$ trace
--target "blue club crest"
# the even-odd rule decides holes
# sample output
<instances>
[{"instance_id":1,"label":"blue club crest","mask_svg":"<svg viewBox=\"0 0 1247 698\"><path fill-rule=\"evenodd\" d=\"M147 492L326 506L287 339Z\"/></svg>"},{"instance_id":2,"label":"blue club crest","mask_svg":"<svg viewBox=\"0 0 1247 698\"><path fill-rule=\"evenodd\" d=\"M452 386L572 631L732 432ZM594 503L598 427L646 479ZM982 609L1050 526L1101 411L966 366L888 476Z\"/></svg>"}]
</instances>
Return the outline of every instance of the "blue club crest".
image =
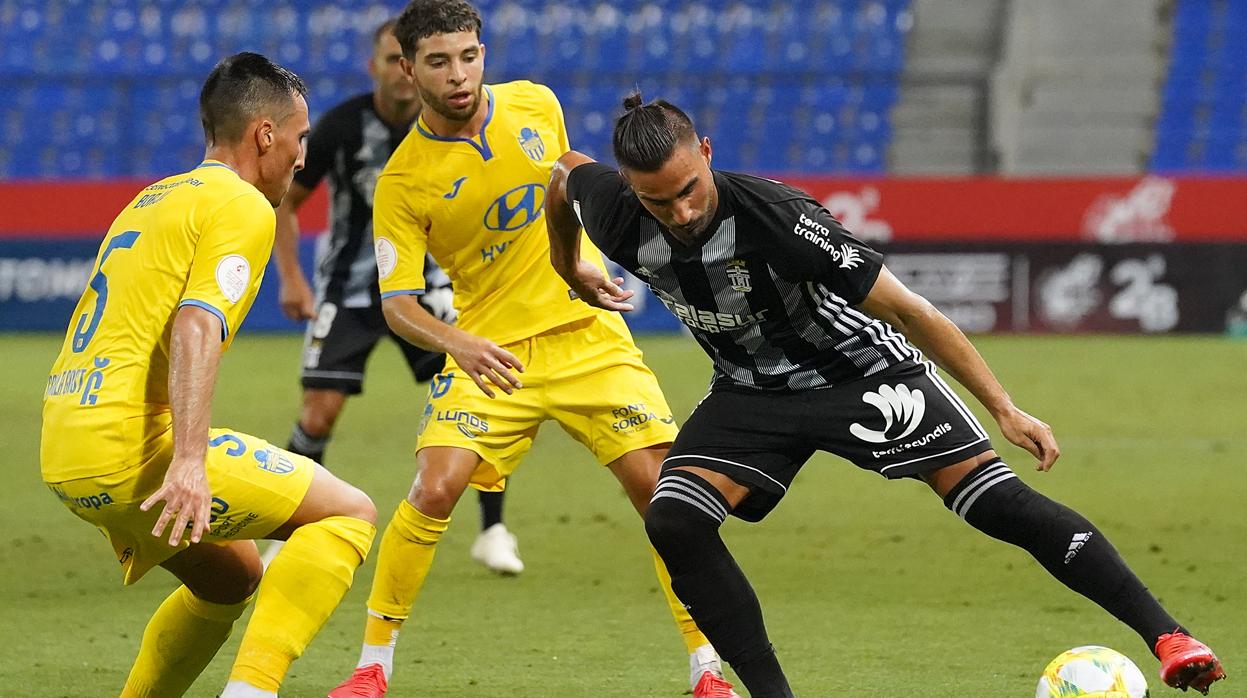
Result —
<instances>
[{"instance_id":1,"label":"blue club crest","mask_svg":"<svg viewBox=\"0 0 1247 698\"><path fill-rule=\"evenodd\" d=\"M545 147L540 135L533 129L528 127L524 127L517 138L520 145L526 154L535 161L540 161L545 152Z\"/></svg>"}]
</instances>

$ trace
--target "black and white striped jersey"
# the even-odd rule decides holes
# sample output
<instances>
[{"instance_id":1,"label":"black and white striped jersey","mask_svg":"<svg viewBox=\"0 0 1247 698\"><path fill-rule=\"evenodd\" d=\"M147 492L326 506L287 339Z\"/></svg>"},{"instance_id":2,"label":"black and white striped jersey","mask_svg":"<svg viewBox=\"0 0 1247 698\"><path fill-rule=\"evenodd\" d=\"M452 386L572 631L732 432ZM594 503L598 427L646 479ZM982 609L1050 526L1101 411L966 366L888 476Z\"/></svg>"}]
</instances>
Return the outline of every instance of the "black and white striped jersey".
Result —
<instances>
[{"instance_id":1,"label":"black and white striped jersey","mask_svg":"<svg viewBox=\"0 0 1247 698\"><path fill-rule=\"evenodd\" d=\"M919 352L892 327L854 308L868 295L882 267L882 256L847 232L819 203L803 192L779 182L732 172L713 172L720 204L708 231L695 243L684 246L647 212L616 170L598 162L575 167L568 180L568 195L588 236L603 253L648 284L656 296L686 325L715 364L716 382L723 381L769 390L801 390L827 387L876 373L901 362L920 360Z\"/></svg>"},{"instance_id":2,"label":"black and white striped jersey","mask_svg":"<svg viewBox=\"0 0 1247 698\"><path fill-rule=\"evenodd\" d=\"M372 92L352 97L329 110L317 122L308 138L304 168L295 174L294 181L311 191L327 175L329 180L330 208L329 229L318 243L314 284L318 300L344 307L379 307L378 274L372 235L372 207L377 178L392 154L410 130L411 124L395 126L388 123L377 113ZM425 269L427 289L449 286L449 278L429 257Z\"/></svg>"}]
</instances>

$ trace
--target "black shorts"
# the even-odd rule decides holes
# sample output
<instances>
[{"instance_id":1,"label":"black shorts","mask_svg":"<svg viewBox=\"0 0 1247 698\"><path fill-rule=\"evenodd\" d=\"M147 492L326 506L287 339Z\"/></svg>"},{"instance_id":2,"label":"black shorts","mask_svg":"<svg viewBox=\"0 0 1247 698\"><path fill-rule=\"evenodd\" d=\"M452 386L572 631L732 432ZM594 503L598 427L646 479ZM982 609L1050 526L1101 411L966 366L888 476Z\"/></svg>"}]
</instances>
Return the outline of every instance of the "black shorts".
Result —
<instances>
[{"instance_id":1,"label":"black shorts","mask_svg":"<svg viewBox=\"0 0 1247 698\"><path fill-rule=\"evenodd\" d=\"M325 302L318 307L316 318L308 323L303 354L301 382L304 389L329 389L352 395L361 393L366 362L379 341L386 336L392 337L398 344L417 382L426 382L442 370L445 360L444 354L429 352L407 343L389 330L380 307L348 308Z\"/></svg>"},{"instance_id":2,"label":"black shorts","mask_svg":"<svg viewBox=\"0 0 1247 698\"><path fill-rule=\"evenodd\" d=\"M987 433L967 407L929 364L905 362L872 376L829 388L801 391L763 391L743 386L716 385L681 429L662 467L696 466L724 474L751 488L751 492L732 513L746 521L759 521L777 505L801 467L819 449L851 461L859 467L895 480L955 464L991 449Z\"/></svg>"}]
</instances>

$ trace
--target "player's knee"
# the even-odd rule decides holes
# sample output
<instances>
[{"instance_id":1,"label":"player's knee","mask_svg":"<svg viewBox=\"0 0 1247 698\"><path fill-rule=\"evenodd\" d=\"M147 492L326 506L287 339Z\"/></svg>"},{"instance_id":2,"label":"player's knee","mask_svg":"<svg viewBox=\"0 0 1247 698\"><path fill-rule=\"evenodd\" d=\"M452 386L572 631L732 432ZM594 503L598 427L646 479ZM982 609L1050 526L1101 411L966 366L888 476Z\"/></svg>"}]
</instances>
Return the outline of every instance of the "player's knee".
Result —
<instances>
[{"instance_id":1,"label":"player's knee","mask_svg":"<svg viewBox=\"0 0 1247 698\"><path fill-rule=\"evenodd\" d=\"M677 499L671 498L656 498L649 503L644 515L645 529L652 546L666 561L669 555L678 555L690 545L694 545L704 529L718 527L709 518L691 506Z\"/></svg>"},{"instance_id":2,"label":"player's knee","mask_svg":"<svg viewBox=\"0 0 1247 698\"><path fill-rule=\"evenodd\" d=\"M263 576L264 570L262 562L258 555L239 559L226 570L220 570L212 576L211 584L187 585L191 592L198 598L211 603L223 605L232 605L244 602L256 592Z\"/></svg>"},{"instance_id":3,"label":"player's knee","mask_svg":"<svg viewBox=\"0 0 1247 698\"><path fill-rule=\"evenodd\" d=\"M305 409L302 414L299 423L300 428L310 437L317 439L322 439L331 435L336 420L337 414L329 414L322 410L316 409Z\"/></svg>"},{"instance_id":4,"label":"player's knee","mask_svg":"<svg viewBox=\"0 0 1247 698\"><path fill-rule=\"evenodd\" d=\"M341 498L341 511L338 515L359 519L375 525L377 521L377 511L374 503L366 493L352 486L347 486Z\"/></svg>"},{"instance_id":5,"label":"player's knee","mask_svg":"<svg viewBox=\"0 0 1247 698\"><path fill-rule=\"evenodd\" d=\"M420 512L428 516L441 519L449 518L458 500L462 494L462 489L456 487L449 483L441 481L424 481L418 480L412 489L408 497L408 502Z\"/></svg>"}]
</instances>

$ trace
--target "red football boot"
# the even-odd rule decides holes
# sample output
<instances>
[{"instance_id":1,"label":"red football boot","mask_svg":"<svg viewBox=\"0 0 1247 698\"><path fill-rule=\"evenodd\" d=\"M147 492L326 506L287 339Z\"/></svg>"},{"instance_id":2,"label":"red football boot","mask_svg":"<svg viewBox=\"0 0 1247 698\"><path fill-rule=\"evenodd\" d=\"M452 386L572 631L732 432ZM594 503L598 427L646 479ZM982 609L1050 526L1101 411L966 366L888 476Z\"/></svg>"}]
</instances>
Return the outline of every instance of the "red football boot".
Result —
<instances>
[{"instance_id":1,"label":"red football boot","mask_svg":"<svg viewBox=\"0 0 1247 698\"><path fill-rule=\"evenodd\" d=\"M732 690L734 686L712 671L705 671L693 689L693 698L741 698L738 694Z\"/></svg>"},{"instance_id":2,"label":"red football boot","mask_svg":"<svg viewBox=\"0 0 1247 698\"><path fill-rule=\"evenodd\" d=\"M1227 676L1217 656L1204 644L1181 631L1161 635L1156 644L1155 651L1161 663L1160 676L1166 685L1184 690L1192 688L1207 696L1211 684Z\"/></svg>"},{"instance_id":3,"label":"red football boot","mask_svg":"<svg viewBox=\"0 0 1247 698\"><path fill-rule=\"evenodd\" d=\"M382 666L378 664L370 664L355 669L351 677L328 693L328 698L383 698L387 690L387 683Z\"/></svg>"}]
</instances>

